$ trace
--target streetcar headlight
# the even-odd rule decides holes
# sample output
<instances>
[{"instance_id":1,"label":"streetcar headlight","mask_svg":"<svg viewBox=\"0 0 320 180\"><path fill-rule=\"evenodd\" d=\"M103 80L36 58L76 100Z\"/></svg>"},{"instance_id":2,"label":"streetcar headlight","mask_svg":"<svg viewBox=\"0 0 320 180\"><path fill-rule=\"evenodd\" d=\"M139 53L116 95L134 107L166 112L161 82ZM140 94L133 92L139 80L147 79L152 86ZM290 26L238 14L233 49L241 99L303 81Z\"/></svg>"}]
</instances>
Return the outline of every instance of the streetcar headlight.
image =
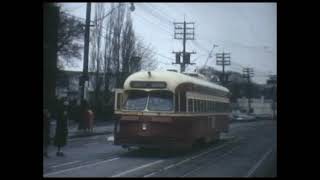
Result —
<instances>
[{"instance_id":1,"label":"streetcar headlight","mask_svg":"<svg viewBox=\"0 0 320 180\"><path fill-rule=\"evenodd\" d=\"M142 123L142 130L146 130L147 128L147 124L146 123Z\"/></svg>"}]
</instances>

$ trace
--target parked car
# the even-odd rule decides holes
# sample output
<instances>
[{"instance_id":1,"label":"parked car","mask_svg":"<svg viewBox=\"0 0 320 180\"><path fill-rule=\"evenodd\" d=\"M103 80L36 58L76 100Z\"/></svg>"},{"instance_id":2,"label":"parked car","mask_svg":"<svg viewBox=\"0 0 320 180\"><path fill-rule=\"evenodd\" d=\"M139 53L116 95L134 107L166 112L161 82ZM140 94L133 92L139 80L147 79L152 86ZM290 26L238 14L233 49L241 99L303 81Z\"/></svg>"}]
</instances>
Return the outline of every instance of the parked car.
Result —
<instances>
[{"instance_id":1,"label":"parked car","mask_svg":"<svg viewBox=\"0 0 320 180\"><path fill-rule=\"evenodd\" d=\"M256 120L256 117L254 115L240 114L233 114L232 116L232 120L235 121L251 121Z\"/></svg>"}]
</instances>

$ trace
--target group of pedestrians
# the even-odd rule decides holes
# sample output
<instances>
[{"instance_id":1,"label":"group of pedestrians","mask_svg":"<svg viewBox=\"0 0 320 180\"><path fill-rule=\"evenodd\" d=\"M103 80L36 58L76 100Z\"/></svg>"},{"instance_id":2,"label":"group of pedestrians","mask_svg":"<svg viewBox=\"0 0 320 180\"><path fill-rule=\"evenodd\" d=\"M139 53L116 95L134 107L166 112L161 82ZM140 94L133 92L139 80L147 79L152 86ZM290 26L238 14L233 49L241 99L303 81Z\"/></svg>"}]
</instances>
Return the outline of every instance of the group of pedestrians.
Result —
<instances>
[{"instance_id":1,"label":"group of pedestrians","mask_svg":"<svg viewBox=\"0 0 320 180\"><path fill-rule=\"evenodd\" d=\"M43 130L44 134L43 139L43 152L45 157L49 157L48 154L48 147L50 144L50 119L56 119L56 127L55 131L54 144L57 148L56 156L64 156L62 149L67 143L68 131L69 109L69 103L67 99L61 98L62 99L57 99L53 107L50 111L48 107L44 107L43 114ZM81 102L80 109L80 116L79 129L83 129L83 130L91 132L93 131L94 117L93 112L90 108L88 102L84 100Z\"/></svg>"}]
</instances>

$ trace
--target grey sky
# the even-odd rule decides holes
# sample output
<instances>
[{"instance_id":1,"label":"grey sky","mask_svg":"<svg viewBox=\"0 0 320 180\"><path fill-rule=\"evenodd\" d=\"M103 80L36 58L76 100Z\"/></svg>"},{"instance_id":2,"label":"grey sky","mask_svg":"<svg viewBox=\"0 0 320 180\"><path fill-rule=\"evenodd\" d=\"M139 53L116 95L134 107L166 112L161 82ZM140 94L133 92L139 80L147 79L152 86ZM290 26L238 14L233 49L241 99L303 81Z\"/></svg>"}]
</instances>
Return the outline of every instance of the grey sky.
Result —
<instances>
[{"instance_id":1,"label":"grey sky","mask_svg":"<svg viewBox=\"0 0 320 180\"><path fill-rule=\"evenodd\" d=\"M231 52L231 66L227 66L225 70L230 70L242 72L242 67L253 67L255 74L253 80L259 83L264 83L269 73L276 74L277 62L277 20L276 3L135 3L135 10L132 14L134 28L137 36L143 39L145 44L150 44L154 49L159 65L158 70L173 69L179 69L179 65L171 65L174 58L172 51L178 51L182 50L182 41L173 39L173 33L174 31L173 22L183 22L185 16L186 22L195 22L195 41L187 41L186 49L189 51L196 51L197 54L192 55L191 61L198 64L192 66L188 65L186 71L192 71L197 67L203 66L213 45L216 44L220 47L215 48L213 53L222 52ZM63 9L76 16L85 18L86 3L63 3ZM211 66L217 69L221 70L222 66L215 66L215 55L208 61L207 66ZM91 18L94 19L94 5L92 5L92 11ZM76 70L82 70L82 62L80 61L79 66ZM106 3L106 11L109 11L110 3Z\"/></svg>"}]
</instances>

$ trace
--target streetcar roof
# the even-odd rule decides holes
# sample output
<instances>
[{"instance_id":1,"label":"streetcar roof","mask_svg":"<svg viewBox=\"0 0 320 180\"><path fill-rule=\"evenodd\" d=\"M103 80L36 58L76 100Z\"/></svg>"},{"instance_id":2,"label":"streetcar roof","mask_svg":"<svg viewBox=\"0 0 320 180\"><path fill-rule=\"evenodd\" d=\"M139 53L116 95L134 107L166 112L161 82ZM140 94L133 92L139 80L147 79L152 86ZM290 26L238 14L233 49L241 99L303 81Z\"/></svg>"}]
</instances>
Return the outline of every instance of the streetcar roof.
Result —
<instances>
[{"instance_id":1,"label":"streetcar roof","mask_svg":"<svg viewBox=\"0 0 320 180\"><path fill-rule=\"evenodd\" d=\"M194 77L180 73L176 72L168 71L149 71L150 72L150 76L149 77L148 71L141 71L132 74L125 80L124 85L124 89L128 90L133 89L138 89L130 87L130 82L133 81L159 81L166 82L167 86L166 90L167 89L173 92L175 91L175 90L180 84L189 83L200 86L203 86L211 89L218 90L229 93L229 90L226 88L217 84L210 82L206 80Z\"/></svg>"}]
</instances>

